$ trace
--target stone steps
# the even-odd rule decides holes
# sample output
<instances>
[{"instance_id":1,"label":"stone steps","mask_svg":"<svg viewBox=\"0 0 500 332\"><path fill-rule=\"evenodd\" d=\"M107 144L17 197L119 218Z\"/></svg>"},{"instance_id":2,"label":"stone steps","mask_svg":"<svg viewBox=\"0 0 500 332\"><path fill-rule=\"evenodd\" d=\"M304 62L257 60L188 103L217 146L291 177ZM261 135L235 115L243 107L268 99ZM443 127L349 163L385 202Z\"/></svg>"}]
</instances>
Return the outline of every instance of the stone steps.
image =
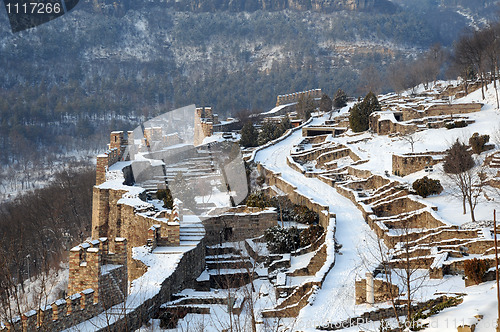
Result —
<instances>
[{"instance_id":1,"label":"stone steps","mask_svg":"<svg viewBox=\"0 0 500 332\"><path fill-rule=\"evenodd\" d=\"M187 241L189 242L198 241L202 240L204 237L204 235L194 235L196 234L190 235L183 235L181 232L180 236L180 240L182 245L182 242Z\"/></svg>"},{"instance_id":2,"label":"stone steps","mask_svg":"<svg viewBox=\"0 0 500 332\"><path fill-rule=\"evenodd\" d=\"M231 247L224 247L212 246L206 248L206 254L207 256L218 255L233 254L240 255L241 251L235 248Z\"/></svg>"},{"instance_id":3,"label":"stone steps","mask_svg":"<svg viewBox=\"0 0 500 332\"><path fill-rule=\"evenodd\" d=\"M248 260L243 260L239 259L241 260L230 260L210 261L206 261L206 265L209 270L224 269L233 269L252 268L252 263Z\"/></svg>"}]
</instances>

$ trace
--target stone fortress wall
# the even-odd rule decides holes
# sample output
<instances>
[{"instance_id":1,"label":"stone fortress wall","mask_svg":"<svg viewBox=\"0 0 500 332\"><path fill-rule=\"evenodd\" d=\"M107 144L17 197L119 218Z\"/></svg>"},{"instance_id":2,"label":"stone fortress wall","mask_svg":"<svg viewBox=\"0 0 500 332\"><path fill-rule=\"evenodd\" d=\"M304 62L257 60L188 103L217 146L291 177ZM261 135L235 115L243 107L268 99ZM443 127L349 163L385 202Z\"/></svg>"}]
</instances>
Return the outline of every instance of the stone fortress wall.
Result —
<instances>
[{"instance_id":1,"label":"stone fortress wall","mask_svg":"<svg viewBox=\"0 0 500 332\"><path fill-rule=\"evenodd\" d=\"M122 131L115 131L110 134L110 143L107 151L97 157L96 174L96 184L93 190L92 239L76 246L70 250L70 266L67 298L58 300L48 306L27 312L13 322L5 322L1 331L34 331L39 330L60 331L79 324L99 315L103 315L110 307L123 305L127 297L129 283L146 272L147 268L143 263L132 258L132 248L146 245L152 250L159 246L180 246L180 226L183 222L183 203L175 199L173 210L159 210L145 200L147 193L145 189L134 186L134 174L126 150L133 148L137 150L142 148L127 146L128 142L134 142L133 132L129 132L126 140ZM138 328L157 313L161 304L170 300L172 295L187 287L193 287L195 280L205 268L205 237L198 244L183 254L175 269L161 284L159 292L133 309L123 310L104 327L95 327L96 331L120 331ZM203 221L210 233L207 239L215 243L221 232L229 227L234 233L232 239L260 235L264 229L277 223L276 212L271 210L257 211L249 211L239 208L211 216ZM164 136L160 128L144 128L144 136L140 141L143 148L148 147L150 157L156 155L151 147L160 141L168 141L169 145L177 144L179 137L174 135ZM205 108L202 113L198 108L195 115L205 116L210 115L210 109Z\"/></svg>"},{"instance_id":2,"label":"stone fortress wall","mask_svg":"<svg viewBox=\"0 0 500 332\"><path fill-rule=\"evenodd\" d=\"M298 102L301 98L306 98L316 99L321 98L323 94L321 89L313 89L311 90L303 91L299 92L295 92L290 94L278 95L277 98L276 106Z\"/></svg>"},{"instance_id":3,"label":"stone fortress wall","mask_svg":"<svg viewBox=\"0 0 500 332\"><path fill-rule=\"evenodd\" d=\"M86 242L72 248L70 252L68 290L69 296L63 299L59 299L36 310L32 310L25 313L19 318L11 322L4 322L5 326L1 331L21 331L25 332L40 331L58 331L66 329L85 321L99 314L113 306L124 301L127 291L127 261L126 257L127 245L126 239L118 238L113 240L115 249L114 253L108 251L109 247L109 242L107 238Z\"/></svg>"},{"instance_id":4,"label":"stone fortress wall","mask_svg":"<svg viewBox=\"0 0 500 332\"><path fill-rule=\"evenodd\" d=\"M195 109L194 128L194 145L197 146L203 143L204 138L211 136L216 132L229 132L233 130L241 129L242 124L237 120L229 118L225 121L220 121L218 114L214 113L211 107L201 107Z\"/></svg>"}]
</instances>

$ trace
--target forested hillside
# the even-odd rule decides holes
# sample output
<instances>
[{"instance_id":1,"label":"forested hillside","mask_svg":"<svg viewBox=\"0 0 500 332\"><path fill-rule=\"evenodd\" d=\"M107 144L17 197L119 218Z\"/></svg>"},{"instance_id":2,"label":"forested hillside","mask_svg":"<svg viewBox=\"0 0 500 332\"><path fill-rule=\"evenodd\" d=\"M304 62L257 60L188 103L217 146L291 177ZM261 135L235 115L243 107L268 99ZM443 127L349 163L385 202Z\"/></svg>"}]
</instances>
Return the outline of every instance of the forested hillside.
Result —
<instances>
[{"instance_id":1,"label":"forested hillside","mask_svg":"<svg viewBox=\"0 0 500 332\"><path fill-rule=\"evenodd\" d=\"M130 1L81 1L72 13L34 29L16 34L10 32L5 12L0 15L0 140L2 170L0 178L10 172L7 168L19 169L20 165L49 162L73 151L87 150L90 155L94 147L103 146L108 130L133 128L146 118L185 104L210 105L223 117L233 114L242 109L267 109L274 104L276 95L318 87L331 96L340 87L350 95L366 94L366 85L358 83L376 70L381 91L392 89L383 77L391 64L410 60L436 43L449 47L460 31L469 26L470 20L449 6L437 7L437 1L428 1L418 6L409 6L407 1L403 1L389 13L364 5L362 10L278 10L272 7L234 10L221 6L207 11L176 7L169 1L134 2ZM203 1L204 4L221 4L223 1ZM427 8L433 8L432 15L426 13ZM0 191L6 191L5 187L0 185ZM265 3L282 3L276 0Z\"/></svg>"}]
</instances>

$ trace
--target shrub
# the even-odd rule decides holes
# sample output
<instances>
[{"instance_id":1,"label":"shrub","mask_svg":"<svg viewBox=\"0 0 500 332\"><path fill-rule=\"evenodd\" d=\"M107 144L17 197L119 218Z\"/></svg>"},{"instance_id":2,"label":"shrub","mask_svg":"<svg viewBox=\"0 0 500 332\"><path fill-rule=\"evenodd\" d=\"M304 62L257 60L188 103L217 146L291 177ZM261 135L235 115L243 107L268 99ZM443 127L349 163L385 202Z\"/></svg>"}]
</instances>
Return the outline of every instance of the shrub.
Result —
<instances>
[{"instance_id":1,"label":"shrub","mask_svg":"<svg viewBox=\"0 0 500 332\"><path fill-rule=\"evenodd\" d=\"M471 146L473 153L478 154L479 154L485 151L486 149L485 147L490 138L489 135L479 135L476 131L469 140L469 145Z\"/></svg>"},{"instance_id":2,"label":"shrub","mask_svg":"<svg viewBox=\"0 0 500 332\"><path fill-rule=\"evenodd\" d=\"M467 125L467 123L465 121L461 120L460 121L456 121L448 123L444 126L448 129L461 128L468 126Z\"/></svg>"},{"instance_id":3,"label":"shrub","mask_svg":"<svg viewBox=\"0 0 500 332\"><path fill-rule=\"evenodd\" d=\"M273 206L273 204L269 198L262 192L254 192L249 194L246 201L246 205L250 207L256 207L260 208L271 207Z\"/></svg>"},{"instance_id":4,"label":"shrub","mask_svg":"<svg viewBox=\"0 0 500 332\"><path fill-rule=\"evenodd\" d=\"M436 194L440 194L442 192L443 188L439 180L437 180L431 179L426 176L422 178L415 181L412 186L416 193L424 198L430 195Z\"/></svg>"},{"instance_id":5,"label":"shrub","mask_svg":"<svg viewBox=\"0 0 500 332\"><path fill-rule=\"evenodd\" d=\"M268 248L271 253L278 254L288 253L299 248L300 244L300 231L295 227L288 228L284 228L279 226L275 226L270 228L265 231L264 237L267 243Z\"/></svg>"},{"instance_id":6,"label":"shrub","mask_svg":"<svg viewBox=\"0 0 500 332\"><path fill-rule=\"evenodd\" d=\"M471 259L464 262L464 273L467 279L471 280L473 282L477 285L480 284L485 273L488 269L489 265L486 260L482 260L475 258Z\"/></svg>"},{"instance_id":7,"label":"shrub","mask_svg":"<svg viewBox=\"0 0 500 332\"><path fill-rule=\"evenodd\" d=\"M172 209L173 207L173 198L172 196L169 188L165 188L167 189L159 189L156 194L158 200L163 200L164 204L163 207L165 208Z\"/></svg>"},{"instance_id":8,"label":"shrub","mask_svg":"<svg viewBox=\"0 0 500 332\"><path fill-rule=\"evenodd\" d=\"M296 222L304 224L314 224L318 223L319 219L319 215L305 206L301 205L295 205L292 213L292 217L291 219Z\"/></svg>"},{"instance_id":9,"label":"shrub","mask_svg":"<svg viewBox=\"0 0 500 332\"><path fill-rule=\"evenodd\" d=\"M304 247L309 245L313 243L318 239L321 237L324 232L324 230L322 226L318 225L310 225L309 227L301 231L300 236L300 247Z\"/></svg>"}]
</instances>

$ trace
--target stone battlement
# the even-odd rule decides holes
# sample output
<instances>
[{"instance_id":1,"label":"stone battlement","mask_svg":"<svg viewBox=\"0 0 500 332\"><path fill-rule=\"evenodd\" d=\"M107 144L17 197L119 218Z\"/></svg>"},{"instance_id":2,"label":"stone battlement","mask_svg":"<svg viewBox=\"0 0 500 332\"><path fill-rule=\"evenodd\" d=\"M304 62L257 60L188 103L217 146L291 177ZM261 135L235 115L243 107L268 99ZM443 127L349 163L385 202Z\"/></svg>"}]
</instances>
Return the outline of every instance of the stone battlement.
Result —
<instances>
[{"instance_id":1,"label":"stone battlement","mask_svg":"<svg viewBox=\"0 0 500 332\"><path fill-rule=\"evenodd\" d=\"M123 238L115 238L113 241L114 252L109 251L109 242L107 238L100 238L96 240L85 242L70 249L69 270L68 293L73 295L91 287L94 291L94 303L100 302L105 309L123 301L127 290L127 240ZM111 274L114 276L109 278L107 274Z\"/></svg>"},{"instance_id":2,"label":"stone battlement","mask_svg":"<svg viewBox=\"0 0 500 332\"><path fill-rule=\"evenodd\" d=\"M322 96L322 90L320 89L314 89L310 90L298 92L295 92L290 94L278 95L277 97L277 101L276 106L297 102L302 98L310 98L314 99L323 97Z\"/></svg>"},{"instance_id":3,"label":"stone battlement","mask_svg":"<svg viewBox=\"0 0 500 332\"><path fill-rule=\"evenodd\" d=\"M0 329L0 331L20 331L24 332L39 331L59 331L73 326L90 318L103 311L102 306L98 303L94 302L95 297L93 289L86 289L78 293L73 294L65 299L59 299L54 302L36 310L32 310L25 313L20 317L15 318L10 322L4 322L5 327Z\"/></svg>"},{"instance_id":4,"label":"stone battlement","mask_svg":"<svg viewBox=\"0 0 500 332\"><path fill-rule=\"evenodd\" d=\"M119 237L113 240L115 252L109 252L109 242L107 238L101 238L97 240L86 241L70 249L68 291L69 296L63 299L59 299L50 304L27 312L10 322L4 322L5 327L1 331L18 331L29 332L38 330L43 331L58 331L63 330L87 320L91 318L116 304L123 302L126 296L128 284L127 273L127 240Z\"/></svg>"},{"instance_id":5,"label":"stone battlement","mask_svg":"<svg viewBox=\"0 0 500 332\"><path fill-rule=\"evenodd\" d=\"M125 149L128 143L128 140L124 140L123 131L113 131L110 135L110 143L106 152L97 156L96 177L96 185L103 184L106 180L106 171L114 164L122 159Z\"/></svg>"}]
</instances>

